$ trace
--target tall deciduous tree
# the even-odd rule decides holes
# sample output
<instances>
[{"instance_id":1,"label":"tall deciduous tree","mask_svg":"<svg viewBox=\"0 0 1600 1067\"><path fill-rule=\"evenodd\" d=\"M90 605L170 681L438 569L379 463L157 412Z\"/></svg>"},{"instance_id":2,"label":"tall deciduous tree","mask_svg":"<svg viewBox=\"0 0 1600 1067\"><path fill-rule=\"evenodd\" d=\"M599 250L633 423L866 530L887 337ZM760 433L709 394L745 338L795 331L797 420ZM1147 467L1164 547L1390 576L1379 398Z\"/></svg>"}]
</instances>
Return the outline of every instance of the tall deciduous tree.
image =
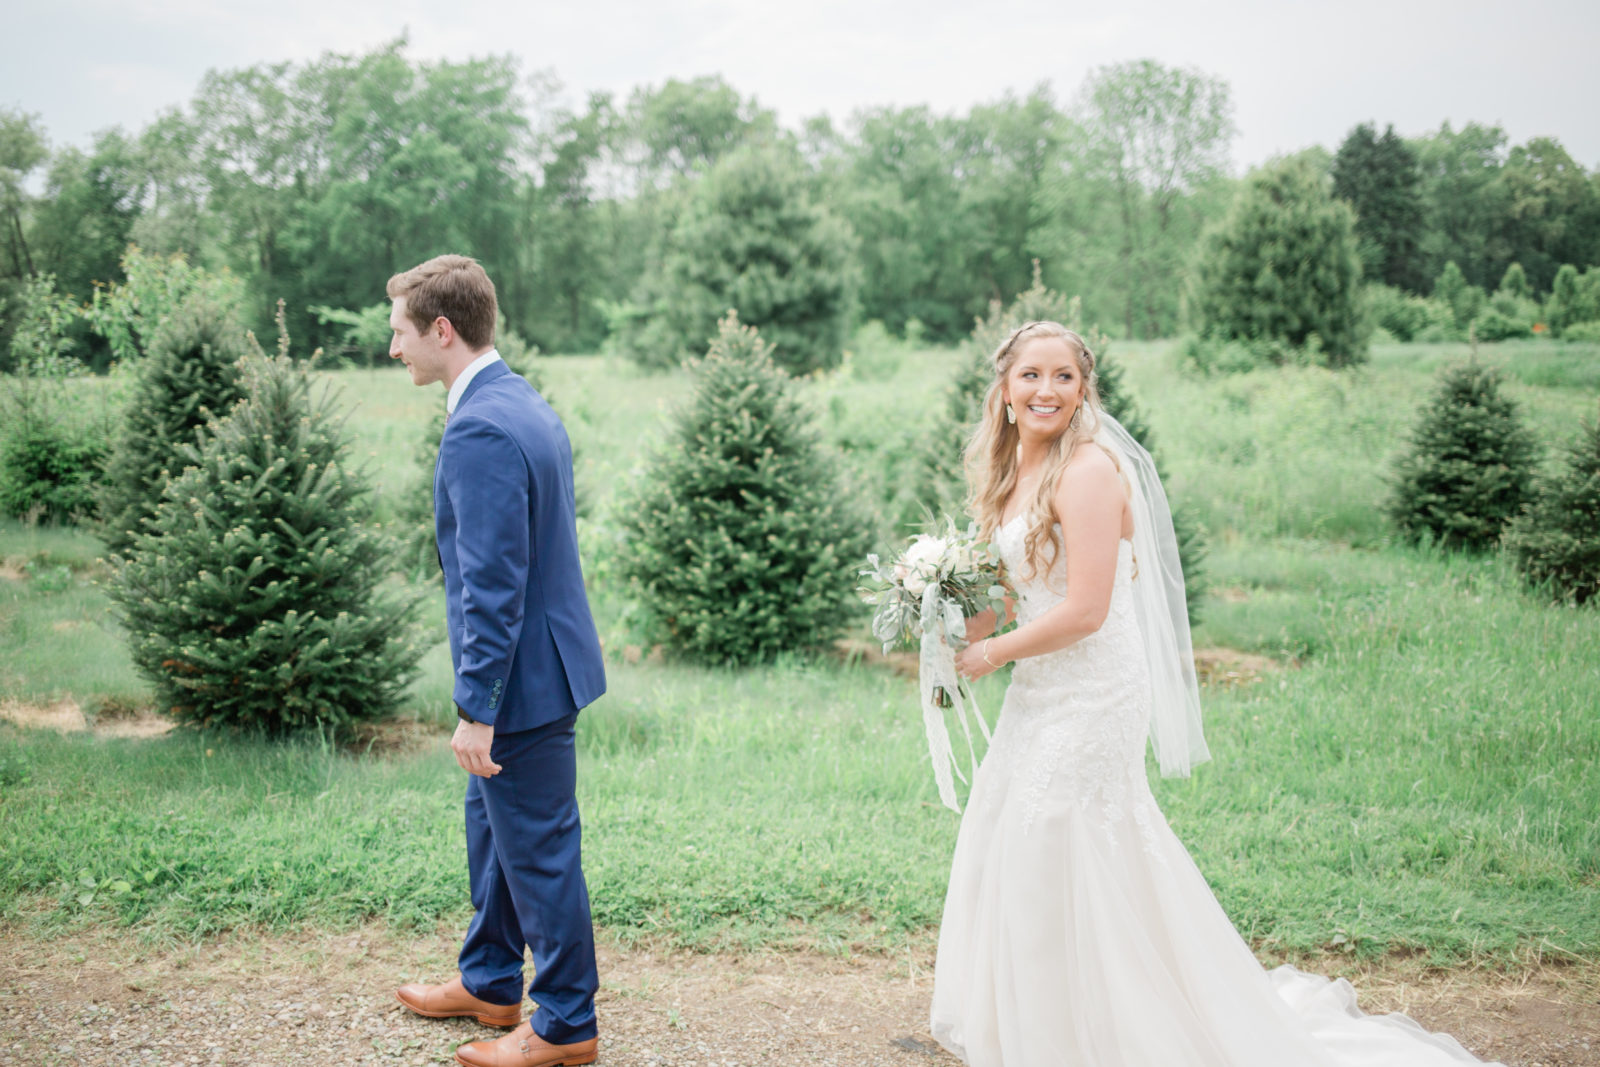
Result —
<instances>
[{"instance_id":1,"label":"tall deciduous tree","mask_svg":"<svg viewBox=\"0 0 1600 1067\"><path fill-rule=\"evenodd\" d=\"M1356 229L1366 278L1414 292L1421 292L1428 282L1420 255L1423 219L1420 180L1416 155L1390 124L1380 138L1370 122L1356 126L1343 141L1333 159L1331 169L1334 195L1350 204L1356 213Z\"/></svg>"},{"instance_id":2,"label":"tall deciduous tree","mask_svg":"<svg viewBox=\"0 0 1600 1067\"><path fill-rule=\"evenodd\" d=\"M1503 221L1507 213L1507 194L1499 175L1506 159L1506 135L1500 127L1469 123L1457 132L1446 121L1437 132L1414 141L1422 182L1425 221L1422 248L1426 276L1437 277L1448 262L1455 262L1469 283L1486 288L1496 281L1513 257L1503 235Z\"/></svg>"},{"instance_id":3,"label":"tall deciduous tree","mask_svg":"<svg viewBox=\"0 0 1600 1067\"><path fill-rule=\"evenodd\" d=\"M0 240L7 250L7 262L0 264L1 276L32 277L36 272L24 230L23 212L30 199L25 186L29 175L48 158L48 146L38 116L0 108L0 215Z\"/></svg>"},{"instance_id":4,"label":"tall deciduous tree","mask_svg":"<svg viewBox=\"0 0 1600 1067\"><path fill-rule=\"evenodd\" d=\"M1504 243L1511 254L1523 265L1535 290L1548 290L1561 263L1587 264L1600 260L1600 193L1584 171L1555 139L1541 136L1511 150L1500 176L1505 193Z\"/></svg>"},{"instance_id":5,"label":"tall deciduous tree","mask_svg":"<svg viewBox=\"0 0 1600 1067\"><path fill-rule=\"evenodd\" d=\"M1120 244L1117 255L1119 281L1124 294L1121 318L1127 336L1150 336L1169 333L1175 327L1182 250L1192 239L1198 223L1185 210L1185 196L1203 187L1223 172L1234 127L1227 83L1192 69L1169 68L1149 59L1102 67L1091 73L1083 91L1082 112L1096 150L1093 159L1115 193Z\"/></svg>"},{"instance_id":6,"label":"tall deciduous tree","mask_svg":"<svg viewBox=\"0 0 1600 1067\"><path fill-rule=\"evenodd\" d=\"M1315 334L1329 363L1336 366L1365 360L1367 340L1359 304L1361 269L1351 208L1333 197L1327 180L1305 160L1291 158L1259 168L1247 178L1226 215L1209 231L1200 245L1191 304L1204 334L1225 339L1259 340L1276 339L1296 347L1307 346Z\"/></svg>"}]
</instances>

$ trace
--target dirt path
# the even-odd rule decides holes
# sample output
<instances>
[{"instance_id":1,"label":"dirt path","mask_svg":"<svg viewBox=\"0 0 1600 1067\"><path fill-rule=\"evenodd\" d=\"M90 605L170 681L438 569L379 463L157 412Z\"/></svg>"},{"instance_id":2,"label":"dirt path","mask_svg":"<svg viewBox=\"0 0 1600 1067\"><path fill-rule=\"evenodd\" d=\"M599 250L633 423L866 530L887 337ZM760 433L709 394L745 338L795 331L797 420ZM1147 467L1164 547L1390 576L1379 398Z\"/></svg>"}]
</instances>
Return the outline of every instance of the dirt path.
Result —
<instances>
[{"instance_id":1,"label":"dirt path","mask_svg":"<svg viewBox=\"0 0 1600 1067\"><path fill-rule=\"evenodd\" d=\"M402 981L433 980L453 972L455 936L406 937L373 927L341 934L241 935L196 946L147 944L127 932L92 932L46 941L0 931L0 1065L252 1065L282 1067L309 1065L426 1065L450 1062L455 1045L498 1033L463 1020L427 1021L400 1010L391 992ZM602 944L599 1009L604 1067L642 1067L836 1064L857 1067L941 1067L957 1061L934 1048L925 1031L932 955L925 949L893 958L786 953L730 957L654 951ZM1430 973L1404 962L1345 972L1356 984L1368 1011L1403 1010L1431 1029L1448 1030L1476 1053L1516 1067L1600 1067L1600 965L1543 967L1513 978L1482 971Z\"/></svg>"}]
</instances>

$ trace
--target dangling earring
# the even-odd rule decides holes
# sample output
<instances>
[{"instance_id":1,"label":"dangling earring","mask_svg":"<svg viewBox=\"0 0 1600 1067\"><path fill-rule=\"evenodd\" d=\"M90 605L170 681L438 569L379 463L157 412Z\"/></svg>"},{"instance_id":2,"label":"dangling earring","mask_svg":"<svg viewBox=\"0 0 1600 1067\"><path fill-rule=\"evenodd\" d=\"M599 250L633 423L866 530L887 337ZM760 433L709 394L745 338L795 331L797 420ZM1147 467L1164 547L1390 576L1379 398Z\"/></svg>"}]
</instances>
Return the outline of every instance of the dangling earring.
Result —
<instances>
[{"instance_id":1,"label":"dangling earring","mask_svg":"<svg viewBox=\"0 0 1600 1067\"><path fill-rule=\"evenodd\" d=\"M1012 405L1008 403L1005 408L1008 424L1016 424L1016 417L1014 409Z\"/></svg>"},{"instance_id":2,"label":"dangling earring","mask_svg":"<svg viewBox=\"0 0 1600 1067\"><path fill-rule=\"evenodd\" d=\"M1075 431L1080 430L1082 423L1082 417L1083 405L1080 403L1069 421L1069 428Z\"/></svg>"}]
</instances>

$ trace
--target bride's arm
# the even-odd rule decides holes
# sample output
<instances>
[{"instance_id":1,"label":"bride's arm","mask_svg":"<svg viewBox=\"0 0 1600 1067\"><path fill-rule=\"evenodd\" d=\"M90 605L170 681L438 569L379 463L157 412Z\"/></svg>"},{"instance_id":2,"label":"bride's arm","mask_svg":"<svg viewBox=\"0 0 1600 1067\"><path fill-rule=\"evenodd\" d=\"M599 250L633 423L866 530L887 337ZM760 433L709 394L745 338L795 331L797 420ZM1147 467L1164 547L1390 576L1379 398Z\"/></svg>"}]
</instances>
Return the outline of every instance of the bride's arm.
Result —
<instances>
[{"instance_id":1,"label":"bride's arm","mask_svg":"<svg viewBox=\"0 0 1600 1067\"><path fill-rule=\"evenodd\" d=\"M1086 449L1062 472L1054 502L1064 541L1067 589L1064 599L1039 617L1009 633L975 642L957 656L957 669L971 677L980 677L1011 661L1058 651L1099 630L1108 614L1117 565L1118 541L1121 535L1125 493L1113 462L1097 449Z\"/></svg>"}]
</instances>

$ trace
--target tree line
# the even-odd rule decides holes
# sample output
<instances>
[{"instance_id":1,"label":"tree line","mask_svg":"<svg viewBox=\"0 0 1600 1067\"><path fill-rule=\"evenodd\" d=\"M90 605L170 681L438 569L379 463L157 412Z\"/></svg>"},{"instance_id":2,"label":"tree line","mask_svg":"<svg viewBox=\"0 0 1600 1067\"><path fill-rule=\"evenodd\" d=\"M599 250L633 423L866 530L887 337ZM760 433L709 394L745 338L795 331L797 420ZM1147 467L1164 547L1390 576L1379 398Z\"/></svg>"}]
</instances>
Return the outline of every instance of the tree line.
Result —
<instances>
[{"instance_id":1,"label":"tree line","mask_svg":"<svg viewBox=\"0 0 1600 1067\"><path fill-rule=\"evenodd\" d=\"M37 116L0 109L0 360L47 276L56 295L80 304L126 279L128 246L236 278L248 319L264 336L280 298L292 333L317 348L381 351L382 323L361 311L381 302L380 280L441 250L473 253L497 280L509 331L547 351L591 351L608 344L645 362L668 364L702 348L734 295L742 319L759 324L790 370L829 364L853 325L877 319L896 336L957 343L995 301L1007 302L1030 286L1035 260L1049 288L1082 296L1084 318L1118 337L1172 336L1184 328L1204 233L1226 217L1243 183L1226 172L1234 126L1228 85L1204 73L1141 60L1098 68L1064 101L1048 85L948 115L923 107L867 107L838 123L824 115L784 129L773 112L714 75L565 103L551 74L526 74L510 56L433 63L411 60L401 39L372 52L208 73L191 100L136 132L105 130L86 148L51 148ZM1600 263L1600 173L1584 169L1550 136L1513 146L1497 125L1448 125L1414 139L1362 124L1334 151L1315 147L1295 162L1353 209L1362 276L1399 294L1432 294L1445 274L1451 291L1495 292L1514 263L1531 300L1551 291L1563 266ZM101 367L117 354L102 330L73 325L78 358Z\"/></svg>"}]
</instances>

